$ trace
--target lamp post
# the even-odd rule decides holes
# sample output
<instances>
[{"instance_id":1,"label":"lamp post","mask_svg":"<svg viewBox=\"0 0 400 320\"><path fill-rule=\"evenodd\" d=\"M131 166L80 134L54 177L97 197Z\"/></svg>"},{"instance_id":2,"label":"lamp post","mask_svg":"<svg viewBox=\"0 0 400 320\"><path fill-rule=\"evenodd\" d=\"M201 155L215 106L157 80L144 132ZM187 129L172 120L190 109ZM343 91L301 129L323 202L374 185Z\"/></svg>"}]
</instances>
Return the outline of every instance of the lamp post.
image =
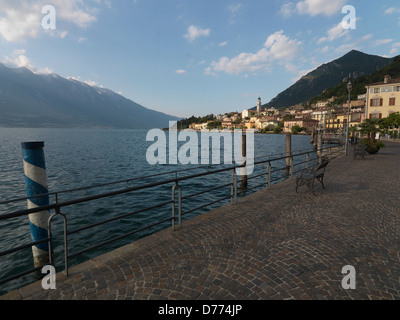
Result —
<instances>
[{"instance_id":1,"label":"lamp post","mask_svg":"<svg viewBox=\"0 0 400 320\"><path fill-rule=\"evenodd\" d=\"M347 115L347 124L346 135L345 148L345 152L346 156L348 155L348 151L349 133L349 121L350 115L349 117L350 111L350 103L352 87L351 78L349 75L349 81L347 85L347 87L349 94L348 106Z\"/></svg>"}]
</instances>

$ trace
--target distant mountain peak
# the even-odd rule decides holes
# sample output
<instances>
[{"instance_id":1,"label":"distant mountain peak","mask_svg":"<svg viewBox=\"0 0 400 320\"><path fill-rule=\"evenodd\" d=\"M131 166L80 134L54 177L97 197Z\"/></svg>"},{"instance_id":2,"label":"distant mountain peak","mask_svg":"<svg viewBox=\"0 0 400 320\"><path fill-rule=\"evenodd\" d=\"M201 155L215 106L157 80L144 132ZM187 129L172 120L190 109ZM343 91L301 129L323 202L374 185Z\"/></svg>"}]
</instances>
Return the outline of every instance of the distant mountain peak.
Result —
<instances>
[{"instance_id":1,"label":"distant mountain peak","mask_svg":"<svg viewBox=\"0 0 400 320\"><path fill-rule=\"evenodd\" d=\"M380 68L388 64L390 59L375 55L370 55L356 50L352 50L340 58L324 64L323 64L303 77L290 87L279 94L264 106L279 108L289 107L298 104L304 103L323 92L326 89L335 86L350 74L354 75L369 74L376 70L376 68Z\"/></svg>"},{"instance_id":2,"label":"distant mountain peak","mask_svg":"<svg viewBox=\"0 0 400 320\"><path fill-rule=\"evenodd\" d=\"M0 63L0 111L0 126L13 127L89 127L147 129L168 127L170 121L179 120L179 118L146 108L108 89L91 86L76 79L66 79L56 74L36 74L26 68L10 68Z\"/></svg>"}]
</instances>

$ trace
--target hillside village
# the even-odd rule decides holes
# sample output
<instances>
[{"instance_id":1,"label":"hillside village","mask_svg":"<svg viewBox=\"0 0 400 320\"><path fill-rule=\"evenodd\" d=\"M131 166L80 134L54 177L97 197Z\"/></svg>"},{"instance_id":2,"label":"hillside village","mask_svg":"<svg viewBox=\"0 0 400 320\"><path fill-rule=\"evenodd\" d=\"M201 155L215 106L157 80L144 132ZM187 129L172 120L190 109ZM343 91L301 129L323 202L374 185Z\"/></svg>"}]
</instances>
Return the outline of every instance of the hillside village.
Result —
<instances>
[{"instance_id":1,"label":"hillside village","mask_svg":"<svg viewBox=\"0 0 400 320\"><path fill-rule=\"evenodd\" d=\"M368 84L365 88L366 92L350 102L350 111L348 101L339 106L334 104L335 97L311 105L303 104L292 106L284 109L270 108L262 108L261 97L258 101L256 110L245 109L241 113L233 112L222 115L218 115L213 119L203 123L193 123L189 124L188 128L198 131L208 129L253 129L257 132L265 133L267 132L276 133L285 132L309 134L317 130L340 133L346 130L349 117L349 128L357 127L367 119L383 119L388 117L392 113L400 112L400 78L394 80L389 76L385 76L381 82Z\"/></svg>"}]
</instances>

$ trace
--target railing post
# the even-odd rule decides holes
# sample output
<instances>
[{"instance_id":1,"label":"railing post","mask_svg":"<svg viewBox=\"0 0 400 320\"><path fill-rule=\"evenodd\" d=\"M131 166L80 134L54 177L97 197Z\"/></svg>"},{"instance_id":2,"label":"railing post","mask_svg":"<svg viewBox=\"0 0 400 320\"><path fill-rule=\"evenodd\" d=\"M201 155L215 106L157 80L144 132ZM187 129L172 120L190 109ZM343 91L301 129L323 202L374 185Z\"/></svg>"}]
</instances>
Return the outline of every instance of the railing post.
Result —
<instances>
[{"instance_id":1,"label":"railing post","mask_svg":"<svg viewBox=\"0 0 400 320\"><path fill-rule=\"evenodd\" d=\"M289 178L291 179L293 178L294 166L294 160L292 156L289 159L290 163L289 174Z\"/></svg>"},{"instance_id":2,"label":"railing post","mask_svg":"<svg viewBox=\"0 0 400 320\"><path fill-rule=\"evenodd\" d=\"M172 197L171 202L172 200L172 228L174 232L175 230L175 191L177 184L176 182L175 182L172 188Z\"/></svg>"},{"instance_id":3,"label":"railing post","mask_svg":"<svg viewBox=\"0 0 400 320\"><path fill-rule=\"evenodd\" d=\"M306 158L306 169L309 169L309 156L310 158L309 153L307 153Z\"/></svg>"},{"instance_id":4,"label":"railing post","mask_svg":"<svg viewBox=\"0 0 400 320\"><path fill-rule=\"evenodd\" d=\"M182 190L180 185L178 183L178 225L181 230L182 227L182 195Z\"/></svg>"},{"instance_id":5,"label":"railing post","mask_svg":"<svg viewBox=\"0 0 400 320\"><path fill-rule=\"evenodd\" d=\"M64 220L64 252L65 268L65 272L66 276L69 276L69 271L68 254L68 246L67 229L67 220L65 215L64 214L60 214L63 216Z\"/></svg>"},{"instance_id":6,"label":"railing post","mask_svg":"<svg viewBox=\"0 0 400 320\"><path fill-rule=\"evenodd\" d=\"M182 196L181 191L181 187L178 182L178 180L176 180L172 188L172 225L173 231L176 231L175 224L175 191L178 187L178 227L181 228L182 226L181 202Z\"/></svg>"},{"instance_id":7,"label":"railing post","mask_svg":"<svg viewBox=\"0 0 400 320\"><path fill-rule=\"evenodd\" d=\"M268 162L267 167L267 188L271 188L271 162Z\"/></svg>"},{"instance_id":8,"label":"railing post","mask_svg":"<svg viewBox=\"0 0 400 320\"><path fill-rule=\"evenodd\" d=\"M231 203L232 205L236 205L237 203L237 181L236 168L234 168L232 172L231 183Z\"/></svg>"}]
</instances>

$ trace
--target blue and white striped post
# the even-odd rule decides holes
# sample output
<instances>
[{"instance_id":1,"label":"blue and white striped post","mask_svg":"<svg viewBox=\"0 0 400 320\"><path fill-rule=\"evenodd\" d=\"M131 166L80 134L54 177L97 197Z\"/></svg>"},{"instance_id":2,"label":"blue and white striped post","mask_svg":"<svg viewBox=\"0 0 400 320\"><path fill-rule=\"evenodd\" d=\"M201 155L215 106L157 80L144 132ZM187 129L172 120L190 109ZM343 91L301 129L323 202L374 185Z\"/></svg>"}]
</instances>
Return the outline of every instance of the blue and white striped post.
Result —
<instances>
[{"instance_id":1,"label":"blue and white striped post","mask_svg":"<svg viewBox=\"0 0 400 320\"><path fill-rule=\"evenodd\" d=\"M49 204L48 187L44 151L44 142L24 142L22 145L25 181L27 196L32 197L27 200L28 209L44 206ZM48 220L50 215L49 211L42 211L29 215L30 230L33 243L34 242L48 238ZM32 246L34 265L34 267L38 267L50 264L49 259L49 249L48 242L42 242L42 243Z\"/></svg>"}]
</instances>

